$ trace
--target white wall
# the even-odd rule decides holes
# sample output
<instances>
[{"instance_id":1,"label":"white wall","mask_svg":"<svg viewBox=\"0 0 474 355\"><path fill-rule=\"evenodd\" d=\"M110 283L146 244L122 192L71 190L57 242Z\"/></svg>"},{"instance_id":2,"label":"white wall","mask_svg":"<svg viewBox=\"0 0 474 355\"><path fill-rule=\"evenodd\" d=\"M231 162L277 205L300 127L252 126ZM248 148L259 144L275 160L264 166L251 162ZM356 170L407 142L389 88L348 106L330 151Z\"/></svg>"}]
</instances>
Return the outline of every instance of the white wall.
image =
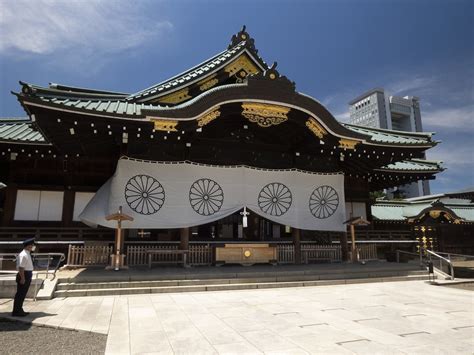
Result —
<instances>
[{"instance_id":1,"label":"white wall","mask_svg":"<svg viewBox=\"0 0 474 355\"><path fill-rule=\"evenodd\" d=\"M74 207L73 216L73 221L80 221L79 216L82 212L85 207L93 197L96 194L92 192L76 192L75 195Z\"/></svg>"},{"instance_id":2,"label":"white wall","mask_svg":"<svg viewBox=\"0 0 474 355\"><path fill-rule=\"evenodd\" d=\"M16 220L41 221L62 221L63 202L64 192L60 191L46 191L24 190L18 190L17 194L14 218Z\"/></svg>"},{"instance_id":3,"label":"white wall","mask_svg":"<svg viewBox=\"0 0 474 355\"><path fill-rule=\"evenodd\" d=\"M38 216L40 201L40 191L18 190L17 193L15 209L14 218L16 220L38 220Z\"/></svg>"}]
</instances>

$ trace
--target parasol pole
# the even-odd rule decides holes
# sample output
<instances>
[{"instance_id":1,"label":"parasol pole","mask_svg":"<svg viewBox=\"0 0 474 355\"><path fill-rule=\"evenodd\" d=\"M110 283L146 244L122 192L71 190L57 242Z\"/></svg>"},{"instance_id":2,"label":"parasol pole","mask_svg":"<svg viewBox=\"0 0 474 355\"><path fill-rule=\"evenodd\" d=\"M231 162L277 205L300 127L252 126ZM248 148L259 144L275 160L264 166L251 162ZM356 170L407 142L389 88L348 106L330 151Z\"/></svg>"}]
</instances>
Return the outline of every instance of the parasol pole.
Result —
<instances>
[{"instance_id":1,"label":"parasol pole","mask_svg":"<svg viewBox=\"0 0 474 355\"><path fill-rule=\"evenodd\" d=\"M115 236L115 254L111 261L110 269L114 268L115 271L119 271L121 267L122 268L126 268L124 265L124 256L122 253L122 221L134 221L133 217L123 213L122 210L122 206L119 206L118 212L107 216L104 218L108 221L113 220L117 221L117 226Z\"/></svg>"}]
</instances>

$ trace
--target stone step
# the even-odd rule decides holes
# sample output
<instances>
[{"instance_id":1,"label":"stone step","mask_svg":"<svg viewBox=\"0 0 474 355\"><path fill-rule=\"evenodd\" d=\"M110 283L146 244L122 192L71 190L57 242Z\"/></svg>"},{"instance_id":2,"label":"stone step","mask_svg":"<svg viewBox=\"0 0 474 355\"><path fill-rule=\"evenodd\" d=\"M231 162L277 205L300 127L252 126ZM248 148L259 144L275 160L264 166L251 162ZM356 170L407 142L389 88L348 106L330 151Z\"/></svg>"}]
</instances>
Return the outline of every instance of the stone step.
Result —
<instances>
[{"instance_id":1,"label":"stone step","mask_svg":"<svg viewBox=\"0 0 474 355\"><path fill-rule=\"evenodd\" d=\"M398 276L417 275L425 275L426 271L421 270L407 271L395 271L390 271L366 272L330 274L306 274L280 275L268 277L226 278L214 279L188 279L184 280L180 279L176 280L171 279L167 280L142 281L104 282L60 282L57 286L56 291L73 290L104 289L131 288L164 287L175 286L187 286L210 285L259 283L278 282L289 282L345 279Z\"/></svg>"},{"instance_id":2,"label":"stone step","mask_svg":"<svg viewBox=\"0 0 474 355\"><path fill-rule=\"evenodd\" d=\"M136 294L159 293L195 292L214 291L221 291L270 288L293 287L321 286L328 285L338 285L360 283L385 282L402 281L428 280L428 275L408 275L404 276L396 276L363 278L340 279L326 280L300 281L262 282L233 283L215 284L206 283L198 285L164 286L140 287L97 288L85 289L81 289L59 290L54 293L54 297L71 297L94 296L102 296L125 295Z\"/></svg>"}]
</instances>

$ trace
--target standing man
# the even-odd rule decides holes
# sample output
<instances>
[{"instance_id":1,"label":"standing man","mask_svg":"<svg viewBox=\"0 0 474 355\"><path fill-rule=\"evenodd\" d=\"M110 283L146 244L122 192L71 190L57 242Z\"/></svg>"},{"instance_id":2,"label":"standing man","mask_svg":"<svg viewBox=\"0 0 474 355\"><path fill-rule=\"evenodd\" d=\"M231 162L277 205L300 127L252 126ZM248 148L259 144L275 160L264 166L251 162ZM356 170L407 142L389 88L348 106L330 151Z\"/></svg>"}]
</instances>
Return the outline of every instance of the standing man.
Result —
<instances>
[{"instance_id":1,"label":"standing man","mask_svg":"<svg viewBox=\"0 0 474 355\"><path fill-rule=\"evenodd\" d=\"M35 238L24 240L23 244L23 248L22 252L18 255L17 260L17 267L18 273L16 277L17 291L15 295L12 316L24 317L30 313L23 311L23 303L28 292L29 287L31 283L33 270L33 265L32 258L30 252L35 250Z\"/></svg>"}]
</instances>

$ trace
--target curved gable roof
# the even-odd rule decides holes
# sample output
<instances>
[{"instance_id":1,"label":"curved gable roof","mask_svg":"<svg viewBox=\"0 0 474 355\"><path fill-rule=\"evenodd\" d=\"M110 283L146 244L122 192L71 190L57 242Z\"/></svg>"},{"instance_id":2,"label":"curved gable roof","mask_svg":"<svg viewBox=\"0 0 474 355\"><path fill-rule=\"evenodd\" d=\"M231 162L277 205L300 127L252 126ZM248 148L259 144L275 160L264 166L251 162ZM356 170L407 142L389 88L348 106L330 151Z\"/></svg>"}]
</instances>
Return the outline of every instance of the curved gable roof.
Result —
<instances>
[{"instance_id":1,"label":"curved gable roof","mask_svg":"<svg viewBox=\"0 0 474 355\"><path fill-rule=\"evenodd\" d=\"M260 71L266 70L268 66L258 54L258 50L255 48L254 41L246 31L246 27L244 25L242 30L237 34L232 37L231 43L227 49L208 59L194 67L150 87L128 96L127 100L131 101L144 102L155 99L173 92L177 91L194 83L204 81L215 73L229 64L236 61L240 57L246 55Z\"/></svg>"}]
</instances>

